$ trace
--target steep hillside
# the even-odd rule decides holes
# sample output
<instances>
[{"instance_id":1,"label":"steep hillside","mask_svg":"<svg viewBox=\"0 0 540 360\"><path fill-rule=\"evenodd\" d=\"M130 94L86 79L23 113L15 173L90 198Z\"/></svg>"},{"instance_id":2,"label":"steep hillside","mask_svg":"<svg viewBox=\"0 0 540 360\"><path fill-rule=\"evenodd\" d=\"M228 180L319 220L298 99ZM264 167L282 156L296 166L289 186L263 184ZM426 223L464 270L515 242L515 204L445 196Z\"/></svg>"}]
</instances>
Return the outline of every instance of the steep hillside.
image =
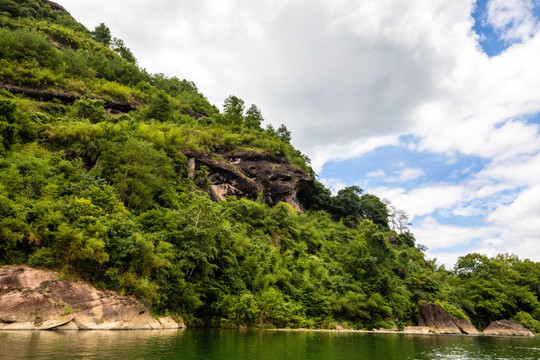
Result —
<instances>
[{"instance_id":1,"label":"steep hillside","mask_svg":"<svg viewBox=\"0 0 540 360\"><path fill-rule=\"evenodd\" d=\"M402 226L396 227L385 203L353 185L334 195L316 180L307 157L289 144L291 135L285 127L264 126L264 118L255 104L246 109L243 100L233 95L224 100L222 112L205 98L193 82L145 72L136 65L135 57L123 41L112 37L104 23L91 32L75 21L60 5L40 0L0 0L0 255L0 265L25 265L58 271L66 279L82 279L100 288L135 296L156 314L177 314L190 326L332 327L371 328L413 325L419 301L439 302L452 314L467 314L483 328L492 320L514 317L535 326L540 318L539 283L525 274L540 271L540 265L509 257L497 259L466 257L453 273L435 266L435 260L427 260L412 235ZM481 264L506 274L508 290L498 288L487 300L497 300L497 311L488 311L482 298L485 294L469 284L477 282L494 286Z\"/></svg>"}]
</instances>

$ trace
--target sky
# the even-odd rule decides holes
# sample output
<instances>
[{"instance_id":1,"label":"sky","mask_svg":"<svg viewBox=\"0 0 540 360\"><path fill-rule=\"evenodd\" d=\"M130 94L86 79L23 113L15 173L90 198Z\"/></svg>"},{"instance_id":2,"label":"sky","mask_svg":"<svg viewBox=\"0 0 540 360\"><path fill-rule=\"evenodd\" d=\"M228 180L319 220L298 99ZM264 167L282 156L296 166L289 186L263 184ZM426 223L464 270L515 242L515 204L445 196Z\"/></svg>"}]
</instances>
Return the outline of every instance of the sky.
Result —
<instances>
[{"instance_id":1,"label":"sky","mask_svg":"<svg viewBox=\"0 0 540 360\"><path fill-rule=\"evenodd\" d=\"M284 123L292 132L294 145L309 157L319 179L334 192L346 186L358 185L367 193L375 194L409 215L411 230L418 243L427 247L427 256L450 269L460 256L473 252L494 256L499 253L509 253L540 262L540 0L199 0L114 0L56 0L90 30L102 22L134 52L140 66L153 73L160 73L193 81L212 103L221 107L225 98L233 94L260 108L266 122L278 126Z\"/></svg>"}]
</instances>

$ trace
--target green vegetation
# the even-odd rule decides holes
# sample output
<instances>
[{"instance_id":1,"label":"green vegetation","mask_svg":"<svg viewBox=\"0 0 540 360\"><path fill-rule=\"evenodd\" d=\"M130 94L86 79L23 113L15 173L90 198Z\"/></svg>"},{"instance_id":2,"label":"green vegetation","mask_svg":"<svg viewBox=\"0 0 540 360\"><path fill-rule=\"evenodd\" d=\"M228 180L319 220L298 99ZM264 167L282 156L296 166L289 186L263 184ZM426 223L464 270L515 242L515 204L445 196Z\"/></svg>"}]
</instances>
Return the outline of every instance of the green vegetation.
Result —
<instances>
[{"instance_id":1,"label":"green vegetation","mask_svg":"<svg viewBox=\"0 0 540 360\"><path fill-rule=\"evenodd\" d=\"M192 82L145 72L138 67L131 51L103 23L90 32L66 14L36 0L0 1L0 97L0 264L23 264L60 271L63 276L85 279L98 287L136 296L156 313L177 313L192 326L236 327L241 326L330 328L338 324L348 328L401 327L413 323L418 301L438 301L453 317L468 317L481 328L493 320L507 318L540 332L540 264L508 255L493 258L472 254L462 257L452 272L436 266L434 260L427 260L406 226L406 215L354 185L333 195L317 180L298 195L305 211L297 212L284 202L271 207L262 202L244 199L215 202L210 200L208 176L202 168L190 179L186 151L220 154L248 151L281 156L313 176L307 157L290 145L291 134L285 126L261 128L265 118L255 104L245 110L244 100L232 95L224 101L223 113L207 101ZM39 100L49 93L52 100Z\"/></svg>"}]
</instances>

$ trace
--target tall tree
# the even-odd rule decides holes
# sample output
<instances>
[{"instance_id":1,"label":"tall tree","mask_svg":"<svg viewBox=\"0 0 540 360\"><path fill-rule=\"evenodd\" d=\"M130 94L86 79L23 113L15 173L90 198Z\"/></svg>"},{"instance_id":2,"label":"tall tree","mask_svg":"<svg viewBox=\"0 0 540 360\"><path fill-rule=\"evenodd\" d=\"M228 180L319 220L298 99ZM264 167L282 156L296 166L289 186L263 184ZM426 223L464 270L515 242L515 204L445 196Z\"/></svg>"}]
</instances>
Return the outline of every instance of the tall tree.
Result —
<instances>
[{"instance_id":1,"label":"tall tree","mask_svg":"<svg viewBox=\"0 0 540 360\"><path fill-rule=\"evenodd\" d=\"M372 220L376 224L381 226L384 228L388 228L388 214L386 206L377 196L370 194L364 194L360 199L359 203L362 217L368 219Z\"/></svg>"},{"instance_id":2,"label":"tall tree","mask_svg":"<svg viewBox=\"0 0 540 360\"><path fill-rule=\"evenodd\" d=\"M92 37L97 41L103 44L108 47L111 45L111 32L109 28L103 23L100 23L92 32Z\"/></svg>"},{"instance_id":3,"label":"tall tree","mask_svg":"<svg viewBox=\"0 0 540 360\"><path fill-rule=\"evenodd\" d=\"M256 105L252 104L246 112L245 123L246 127L254 129L259 129L261 128L261 124L264 120L263 116L262 116L261 112Z\"/></svg>"},{"instance_id":4,"label":"tall tree","mask_svg":"<svg viewBox=\"0 0 540 360\"><path fill-rule=\"evenodd\" d=\"M114 38L113 38L111 42L111 48L123 58L129 62L134 64L136 63L136 59L134 55L131 50L127 47L122 39Z\"/></svg>"},{"instance_id":5,"label":"tall tree","mask_svg":"<svg viewBox=\"0 0 540 360\"><path fill-rule=\"evenodd\" d=\"M291 139L291 133L287 128L285 124L282 124L277 130L277 134L279 138L283 141L287 143L290 143Z\"/></svg>"},{"instance_id":6,"label":"tall tree","mask_svg":"<svg viewBox=\"0 0 540 360\"><path fill-rule=\"evenodd\" d=\"M242 125L244 120L243 116L244 112L244 101L241 99L231 94L224 102L223 109L224 107L224 114L229 123L238 126Z\"/></svg>"}]
</instances>

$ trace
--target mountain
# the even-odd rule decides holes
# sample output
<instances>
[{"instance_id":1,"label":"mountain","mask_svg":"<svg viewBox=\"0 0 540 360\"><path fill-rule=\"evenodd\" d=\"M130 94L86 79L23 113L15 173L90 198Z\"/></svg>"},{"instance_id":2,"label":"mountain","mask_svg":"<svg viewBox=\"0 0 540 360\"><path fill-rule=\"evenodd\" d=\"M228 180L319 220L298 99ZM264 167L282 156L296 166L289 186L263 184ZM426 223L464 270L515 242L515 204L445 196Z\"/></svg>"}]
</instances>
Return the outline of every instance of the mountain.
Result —
<instances>
[{"instance_id":1,"label":"mountain","mask_svg":"<svg viewBox=\"0 0 540 360\"><path fill-rule=\"evenodd\" d=\"M452 272L437 266L435 260L427 259L411 234L378 197L352 185L334 195L317 180L307 157L290 144L291 134L284 125L276 129L265 125L261 110L233 95L224 100L222 111L208 101L192 81L149 73L138 66L134 55L122 40L113 37L105 23L90 31L70 16L61 5L45 0L0 1L0 253L0 265L22 265L56 271L64 278L85 281L100 289L134 296L156 315L174 314L188 325L224 327L399 328L416 323L419 301L437 302L455 317L470 317L474 324L484 328L491 321L509 317L532 328L540 324L539 282L540 264L507 256L489 258L476 254L465 255Z\"/></svg>"}]
</instances>

